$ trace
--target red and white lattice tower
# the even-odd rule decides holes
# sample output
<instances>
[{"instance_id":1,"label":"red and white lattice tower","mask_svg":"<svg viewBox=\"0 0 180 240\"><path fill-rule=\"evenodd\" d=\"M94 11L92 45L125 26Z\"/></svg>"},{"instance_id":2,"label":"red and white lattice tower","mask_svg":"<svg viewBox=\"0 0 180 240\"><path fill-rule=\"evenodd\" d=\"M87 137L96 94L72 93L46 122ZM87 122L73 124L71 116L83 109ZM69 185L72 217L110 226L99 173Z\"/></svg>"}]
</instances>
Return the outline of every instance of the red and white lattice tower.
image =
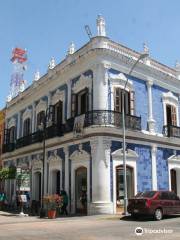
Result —
<instances>
[{"instance_id":1,"label":"red and white lattice tower","mask_svg":"<svg viewBox=\"0 0 180 240\"><path fill-rule=\"evenodd\" d=\"M7 101L10 101L19 94L19 93L24 91L25 89L26 82L24 79L24 73L26 69L26 64L25 66L27 59L27 51L23 49L19 48L14 48L12 52L12 56L11 60L13 64L13 72L11 76L10 91Z\"/></svg>"}]
</instances>

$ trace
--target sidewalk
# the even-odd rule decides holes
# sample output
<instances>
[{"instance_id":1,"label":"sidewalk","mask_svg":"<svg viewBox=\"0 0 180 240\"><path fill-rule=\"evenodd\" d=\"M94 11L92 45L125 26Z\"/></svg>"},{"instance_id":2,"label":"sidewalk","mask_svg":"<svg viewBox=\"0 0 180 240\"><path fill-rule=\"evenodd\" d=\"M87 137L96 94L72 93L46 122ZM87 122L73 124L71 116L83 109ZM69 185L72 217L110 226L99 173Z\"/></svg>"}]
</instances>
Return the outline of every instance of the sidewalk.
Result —
<instances>
[{"instance_id":1,"label":"sidewalk","mask_svg":"<svg viewBox=\"0 0 180 240\"><path fill-rule=\"evenodd\" d=\"M117 215L111 215L107 214L99 215L81 216L74 215L62 216L58 217L54 219L43 218L39 218L39 216L21 216L20 214L16 213L11 213L3 211L0 211L0 224L12 223L25 222L34 222L59 221L71 221L87 219L92 220L90 219L103 220L118 220L123 216L119 214Z\"/></svg>"}]
</instances>

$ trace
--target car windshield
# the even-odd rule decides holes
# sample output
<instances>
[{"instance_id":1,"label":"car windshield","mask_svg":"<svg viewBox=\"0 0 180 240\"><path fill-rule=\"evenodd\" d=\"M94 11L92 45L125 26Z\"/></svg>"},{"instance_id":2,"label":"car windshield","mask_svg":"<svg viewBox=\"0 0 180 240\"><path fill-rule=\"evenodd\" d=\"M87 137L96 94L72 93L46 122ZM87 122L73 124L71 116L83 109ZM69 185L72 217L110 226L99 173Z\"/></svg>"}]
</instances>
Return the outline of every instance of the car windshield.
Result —
<instances>
[{"instance_id":1,"label":"car windshield","mask_svg":"<svg viewBox=\"0 0 180 240\"><path fill-rule=\"evenodd\" d=\"M144 198L142 197L151 198L156 194L156 191L146 191L144 192L140 192L135 196L137 197L141 197Z\"/></svg>"}]
</instances>

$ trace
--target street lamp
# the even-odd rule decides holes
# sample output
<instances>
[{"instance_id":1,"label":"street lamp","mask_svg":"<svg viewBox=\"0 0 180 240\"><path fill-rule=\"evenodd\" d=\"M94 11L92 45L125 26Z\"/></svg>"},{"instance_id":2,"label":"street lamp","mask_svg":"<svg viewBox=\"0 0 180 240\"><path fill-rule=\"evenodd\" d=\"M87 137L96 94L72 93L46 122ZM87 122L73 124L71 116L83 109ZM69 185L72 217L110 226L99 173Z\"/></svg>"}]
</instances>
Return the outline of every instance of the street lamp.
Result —
<instances>
[{"instance_id":1,"label":"street lamp","mask_svg":"<svg viewBox=\"0 0 180 240\"><path fill-rule=\"evenodd\" d=\"M42 169L43 167L42 172L42 182L41 197L40 208L41 206L40 211L40 218L44 218L46 214L46 212L44 208L43 200L44 192L44 178L45 172L44 174L45 170L45 149L46 145L45 147L46 133L46 119L47 114L45 112L45 116L43 118L43 123L42 121L39 127L39 130L41 130L43 134L43 157L42 162L43 164Z\"/></svg>"},{"instance_id":2,"label":"street lamp","mask_svg":"<svg viewBox=\"0 0 180 240\"><path fill-rule=\"evenodd\" d=\"M128 215L127 208L127 200L128 202L127 195L127 181L126 164L126 140L125 117L125 102L124 100L125 96L125 92L128 81L128 75L126 79L126 80L122 93L122 118L123 136L123 172L124 190L124 215L126 216ZM144 59L144 58L148 57L148 53L142 53L135 62L131 68L128 74L129 75L131 75L132 72L140 60Z\"/></svg>"}]
</instances>

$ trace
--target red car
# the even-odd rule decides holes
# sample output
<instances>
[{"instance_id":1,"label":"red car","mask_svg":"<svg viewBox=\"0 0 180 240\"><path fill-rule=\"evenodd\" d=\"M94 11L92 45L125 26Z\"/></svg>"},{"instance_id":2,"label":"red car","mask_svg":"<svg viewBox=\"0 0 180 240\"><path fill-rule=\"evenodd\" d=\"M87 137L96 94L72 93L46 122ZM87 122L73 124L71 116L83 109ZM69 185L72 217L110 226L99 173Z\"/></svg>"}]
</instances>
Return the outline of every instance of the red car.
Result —
<instances>
[{"instance_id":1,"label":"red car","mask_svg":"<svg viewBox=\"0 0 180 240\"><path fill-rule=\"evenodd\" d=\"M134 217L136 217L140 215L145 215L154 216L155 220L160 220L162 219L164 215L178 214L179 213L180 215L180 199L174 192L168 191L144 191L146 192L139 193L133 198L128 200L128 205L127 209L130 214Z\"/></svg>"}]
</instances>

